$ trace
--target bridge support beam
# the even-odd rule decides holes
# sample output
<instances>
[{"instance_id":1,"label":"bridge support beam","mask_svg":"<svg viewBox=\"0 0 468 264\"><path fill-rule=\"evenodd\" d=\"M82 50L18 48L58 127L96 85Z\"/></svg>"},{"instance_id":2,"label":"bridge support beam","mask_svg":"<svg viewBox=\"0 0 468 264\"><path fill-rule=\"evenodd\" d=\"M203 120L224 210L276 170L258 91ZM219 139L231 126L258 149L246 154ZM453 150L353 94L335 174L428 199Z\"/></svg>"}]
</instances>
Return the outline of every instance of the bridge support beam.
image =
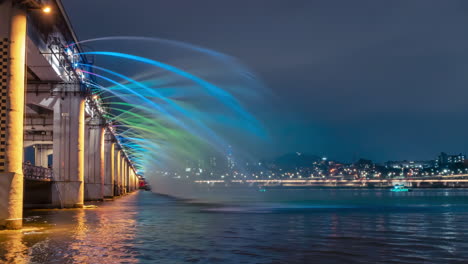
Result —
<instances>
[{"instance_id":1,"label":"bridge support beam","mask_svg":"<svg viewBox=\"0 0 468 264\"><path fill-rule=\"evenodd\" d=\"M132 178L132 191L135 191L136 189L136 183L135 178L136 178L135 174L133 170L131 170Z\"/></svg>"},{"instance_id":2,"label":"bridge support beam","mask_svg":"<svg viewBox=\"0 0 468 264\"><path fill-rule=\"evenodd\" d=\"M135 172L135 186L136 190L138 190L140 185L140 182L139 177Z\"/></svg>"},{"instance_id":3,"label":"bridge support beam","mask_svg":"<svg viewBox=\"0 0 468 264\"><path fill-rule=\"evenodd\" d=\"M129 163L129 171L128 182L128 186L129 192L132 192L133 190L133 182L132 173L132 169Z\"/></svg>"},{"instance_id":4,"label":"bridge support beam","mask_svg":"<svg viewBox=\"0 0 468 264\"><path fill-rule=\"evenodd\" d=\"M124 179L125 185L124 183L125 188L125 192L127 193L131 192L129 190L129 164L127 159L125 159L125 170Z\"/></svg>"},{"instance_id":5,"label":"bridge support beam","mask_svg":"<svg viewBox=\"0 0 468 264\"><path fill-rule=\"evenodd\" d=\"M105 130L104 125L104 121L100 118L95 117L90 119L87 125L85 140L86 144L85 155L85 177L84 179L85 201L103 200L104 196L104 134Z\"/></svg>"},{"instance_id":6,"label":"bridge support beam","mask_svg":"<svg viewBox=\"0 0 468 264\"><path fill-rule=\"evenodd\" d=\"M133 191L137 190L137 177L134 171L132 170L131 169L132 179L132 185Z\"/></svg>"},{"instance_id":7,"label":"bridge support beam","mask_svg":"<svg viewBox=\"0 0 468 264\"><path fill-rule=\"evenodd\" d=\"M132 168L130 171L130 189L132 193L135 189L134 184L134 174Z\"/></svg>"},{"instance_id":8,"label":"bridge support beam","mask_svg":"<svg viewBox=\"0 0 468 264\"><path fill-rule=\"evenodd\" d=\"M127 193L126 190L126 159L124 155L122 155L122 163L121 161L122 169L121 176L122 190L122 194L126 194Z\"/></svg>"},{"instance_id":9,"label":"bridge support beam","mask_svg":"<svg viewBox=\"0 0 468 264\"><path fill-rule=\"evenodd\" d=\"M13 229L22 229L23 191L23 174L22 170L23 154L23 133L25 89L25 66L26 38L26 12L13 4L12 1L2 1L0 4L0 68L1 73L0 80L0 170L0 228Z\"/></svg>"},{"instance_id":10,"label":"bridge support beam","mask_svg":"<svg viewBox=\"0 0 468 264\"><path fill-rule=\"evenodd\" d=\"M34 164L35 166L44 167L49 167L48 156L53 153L53 145L45 144L36 144L35 146L34 144L35 160Z\"/></svg>"},{"instance_id":11,"label":"bridge support beam","mask_svg":"<svg viewBox=\"0 0 468 264\"><path fill-rule=\"evenodd\" d=\"M112 135L109 133L105 133L104 154L104 160L105 158L104 167L104 198L112 198L114 195L115 168L115 144L113 141Z\"/></svg>"},{"instance_id":12,"label":"bridge support beam","mask_svg":"<svg viewBox=\"0 0 468 264\"><path fill-rule=\"evenodd\" d=\"M114 183L115 181L114 190L115 195L113 196L118 196L122 195L121 190L121 150L120 150L117 148L115 148L115 163L114 161L115 169L115 173L114 178L115 176Z\"/></svg>"},{"instance_id":13,"label":"bridge support beam","mask_svg":"<svg viewBox=\"0 0 468 264\"><path fill-rule=\"evenodd\" d=\"M121 162L121 174L120 178L121 184L121 189L122 195L125 195L126 193L126 185L125 181L126 167L126 160L123 152L122 151Z\"/></svg>"},{"instance_id":14,"label":"bridge support beam","mask_svg":"<svg viewBox=\"0 0 468 264\"><path fill-rule=\"evenodd\" d=\"M129 166L128 182L128 192L132 192L133 190L133 186L132 171L131 167Z\"/></svg>"},{"instance_id":15,"label":"bridge support beam","mask_svg":"<svg viewBox=\"0 0 468 264\"><path fill-rule=\"evenodd\" d=\"M135 190L138 190L139 188L139 180L137 175L135 172L134 176L135 174Z\"/></svg>"},{"instance_id":16,"label":"bridge support beam","mask_svg":"<svg viewBox=\"0 0 468 264\"><path fill-rule=\"evenodd\" d=\"M126 160L124 155L122 151L121 153L121 171L120 175L121 191L121 195L127 194L126 193L125 182L126 164Z\"/></svg>"},{"instance_id":17,"label":"bridge support beam","mask_svg":"<svg viewBox=\"0 0 468 264\"><path fill-rule=\"evenodd\" d=\"M129 191L132 192L134 191L134 180L133 171L130 167L129 174Z\"/></svg>"},{"instance_id":18,"label":"bridge support beam","mask_svg":"<svg viewBox=\"0 0 468 264\"><path fill-rule=\"evenodd\" d=\"M52 197L52 205L63 208L79 208L83 207L84 199L84 154L85 140L84 136L85 122L85 103L83 95L79 92L80 88L79 85L71 85L64 88L65 91L60 94L61 99L54 105L53 152L53 160L54 182Z\"/></svg>"},{"instance_id":19,"label":"bridge support beam","mask_svg":"<svg viewBox=\"0 0 468 264\"><path fill-rule=\"evenodd\" d=\"M126 163L126 190L128 194L130 191L130 165L128 161Z\"/></svg>"}]
</instances>

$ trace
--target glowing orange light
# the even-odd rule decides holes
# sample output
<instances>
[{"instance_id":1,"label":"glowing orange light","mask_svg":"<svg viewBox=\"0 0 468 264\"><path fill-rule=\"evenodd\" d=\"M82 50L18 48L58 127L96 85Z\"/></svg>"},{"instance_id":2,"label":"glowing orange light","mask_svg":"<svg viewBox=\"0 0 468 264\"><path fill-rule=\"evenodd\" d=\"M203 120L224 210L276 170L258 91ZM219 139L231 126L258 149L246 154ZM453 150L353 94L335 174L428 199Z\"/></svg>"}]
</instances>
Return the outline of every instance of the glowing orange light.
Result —
<instances>
[{"instance_id":1,"label":"glowing orange light","mask_svg":"<svg viewBox=\"0 0 468 264\"><path fill-rule=\"evenodd\" d=\"M45 13L50 13L51 11L51 7L50 6L46 6L41 10Z\"/></svg>"}]
</instances>

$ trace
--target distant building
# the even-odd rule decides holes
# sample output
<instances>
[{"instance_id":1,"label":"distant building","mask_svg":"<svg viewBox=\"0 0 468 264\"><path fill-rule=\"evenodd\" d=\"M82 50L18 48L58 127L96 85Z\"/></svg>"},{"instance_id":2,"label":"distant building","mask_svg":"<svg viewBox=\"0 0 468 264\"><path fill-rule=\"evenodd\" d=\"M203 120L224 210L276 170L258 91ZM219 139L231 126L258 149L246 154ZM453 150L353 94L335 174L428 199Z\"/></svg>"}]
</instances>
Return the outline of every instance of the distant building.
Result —
<instances>
[{"instance_id":1,"label":"distant building","mask_svg":"<svg viewBox=\"0 0 468 264\"><path fill-rule=\"evenodd\" d=\"M236 164L233 155L232 146L229 145L226 155L227 166L229 170L233 170Z\"/></svg>"},{"instance_id":2,"label":"distant building","mask_svg":"<svg viewBox=\"0 0 468 264\"><path fill-rule=\"evenodd\" d=\"M385 167L388 168L396 169L409 168L413 169L418 168L422 169L425 168L433 167L434 165L434 161L410 161L404 160L402 161L389 161L385 162Z\"/></svg>"},{"instance_id":3,"label":"distant building","mask_svg":"<svg viewBox=\"0 0 468 264\"><path fill-rule=\"evenodd\" d=\"M214 157L210 157L209 160L209 165L210 169L214 169L218 167L217 166L216 157L212 156Z\"/></svg>"},{"instance_id":4,"label":"distant building","mask_svg":"<svg viewBox=\"0 0 468 264\"><path fill-rule=\"evenodd\" d=\"M442 152L438 157L436 161L436 166L441 167L443 167L452 164L458 163L462 163L465 161L466 157L466 156L460 153L461 154L455 155L449 155L444 152Z\"/></svg>"}]
</instances>

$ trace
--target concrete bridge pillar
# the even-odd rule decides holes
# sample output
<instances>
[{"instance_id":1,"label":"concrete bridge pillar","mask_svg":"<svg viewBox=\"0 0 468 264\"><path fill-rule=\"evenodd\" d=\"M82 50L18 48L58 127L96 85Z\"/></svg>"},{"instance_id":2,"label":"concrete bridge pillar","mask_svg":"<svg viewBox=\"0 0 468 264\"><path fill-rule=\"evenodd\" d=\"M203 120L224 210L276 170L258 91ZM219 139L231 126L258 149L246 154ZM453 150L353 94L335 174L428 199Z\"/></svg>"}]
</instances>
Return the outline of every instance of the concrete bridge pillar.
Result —
<instances>
[{"instance_id":1,"label":"concrete bridge pillar","mask_svg":"<svg viewBox=\"0 0 468 264\"><path fill-rule=\"evenodd\" d=\"M112 136L109 132L105 134L104 151L104 165L104 198L112 198L114 195L115 168L115 144Z\"/></svg>"},{"instance_id":2,"label":"concrete bridge pillar","mask_svg":"<svg viewBox=\"0 0 468 264\"><path fill-rule=\"evenodd\" d=\"M22 228L23 195L23 174L22 170L23 156L23 130L25 98L26 26L27 22L26 15L26 11L17 6L10 0L0 1L0 120L0 228L15 229Z\"/></svg>"},{"instance_id":3,"label":"concrete bridge pillar","mask_svg":"<svg viewBox=\"0 0 468 264\"><path fill-rule=\"evenodd\" d=\"M135 179L134 181L135 175L133 174L133 170L134 169L130 168L130 178L129 176L130 180L129 182L130 188L130 192L133 192L135 189Z\"/></svg>"},{"instance_id":4,"label":"concrete bridge pillar","mask_svg":"<svg viewBox=\"0 0 468 264\"><path fill-rule=\"evenodd\" d=\"M140 185L138 184L140 184L139 175L138 176L135 172L135 179L136 189L138 190Z\"/></svg>"},{"instance_id":5,"label":"concrete bridge pillar","mask_svg":"<svg viewBox=\"0 0 468 264\"><path fill-rule=\"evenodd\" d=\"M121 150L120 150L117 148L115 148L115 163L114 161L115 169L115 183L114 188L115 196L119 196L122 195L121 190Z\"/></svg>"},{"instance_id":6,"label":"concrete bridge pillar","mask_svg":"<svg viewBox=\"0 0 468 264\"><path fill-rule=\"evenodd\" d=\"M132 169L129 165L129 169L128 184L128 188L129 192L133 192L133 180L132 173Z\"/></svg>"},{"instance_id":7,"label":"concrete bridge pillar","mask_svg":"<svg viewBox=\"0 0 468 264\"><path fill-rule=\"evenodd\" d=\"M126 194L126 185L125 181L126 169L126 159L124 155L122 155L121 160L121 176L120 174L121 190L122 194Z\"/></svg>"},{"instance_id":8,"label":"concrete bridge pillar","mask_svg":"<svg viewBox=\"0 0 468 264\"><path fill-rule=\"evenodd\" d=\"M130 192L134 191L133 190L133 185L132 172L132 168L129 163L128 184L129 193Z\"/></svg>"},{"instance_id":9,"label":"concrete bridge pillar","mask_svg":"<svg viewBox=\"0 0 468 264\"><path fill-rule=\"evenodd\" d=\"M126 182L127 165L127 162L125 156L122 159L122 179L121 177L122 185L122 191L125 195L127 193Z\"/></svg>"},{"instance_id":10,"label":"concrete bridge pillar","mask_svg":"<svg viewBox=\"0 0 468 264\"><path fill-rule=\"evenodd\" d=\"M133 170L131 166L129 166L129 191L132 192L133 190L133 178L132 174Z\"/></svg>"},{"instance_id":11,"label":"concrete bridge pillar","mask_svg":"<svg viewBox=\"0 0 468 264\"><path fill-rule=\"evenodd\" d=\"M134 171L132 171L133 179L133 189L136 190L137 190L138 185L137 184L137 177Z\"/></svg>"},{"instance_id":12,"label":"concrete bridge pillar","mask_svg":"<svg viewBox=\"0 0 468 264\"><path fill-rule=\"evenodd\" d=\"M84 201L84 159L85 137L85 102L84 97L80 92L80 87L77 83L76 85L68 85L62 89L61 94L57 95L61 98L54 106L53 153L57 153L53 157L54 185L52 195L52 202L54 206L69 208L75 207L82 208Z\"/></svg>"},{"instance_id":13,"label":"concrete bridge pillar","mask_svg":"<svg viewBox=\"0 0 468 264\"><path fill-rule=\"evenodd\" d=\"M49 155L53 154L53 145L47 144L37 144L35 145L34 146L35 156L34 165L36 166L45 167L49 167L49 166L48 157Z\"/></svg>"},{"instance_id":14,"label":"concrete bridge pillar","mask_svg":"<svg viewBox=\"0 0 468 264\"><path fill-rule=\"evenodd\" d=\"M135 191L136 190L135 179L135 174L133 170L133 169L130 170L131 176L131 181L132 191Z\"/></svg>"},{"instance_id":15,"label":"concrete bridge pillar","mask_svg":"<svg viewBox=\"0 0 468 264\"><path fill-rule=\"evenodd\" d=\"M129 187L129 173L130 169L128 160L126 158L125 163L125 173L124 177L125 185L125 190L128 194L130 192Z\"/></svg>"},{"instance_id":16,"label":"concrete bridge pillar","mask_svg":"<svg viewBox=\"0 0 468 264\"><path fill-rule=\"evenodd\" d=\"M130 174L129 181L130 191L133 192L134 190L134 180L133 169L134 168L130 167L129 174Z\"/></svg>"},{"instance_id":17,"label":"concrete bridge pillar","mask_svg":"<svg viewBox=\"0 0 468 264\"><path fill-rule=\"evenodd\" d=\"M126 194L127 192L126 184L125 180L125 176L127 171L127 161L125 157L126 156L122 156L122 172L120 176L121 177L120 180L122 184L122 194Z\"/></svg>"},{"instance_id":18,"label":"concrete bridge pillar","mask_svg":"<svg viewBox=\"0 0 468 264\"><path fill-rule=\"evenodd\" d=\"M98 117L94 117L89 119L86 126L85 137L86 146L85 151L85 166L84 189L84 199L87 201L103 200L104 196L104 134L105 130L104 125L104 120Z\"/></svg>"},{"instance_id":19,"label":"concrete bridge pillar","mask_svg":"<svg viewBox=\"0 0 468 264\"><path fill-rule=\"evenodd\" d=\"M135 189L138 190L139 188L139 177L136 173L135 171Z\"/></svg>"},{"instance_id":20,"label":"concrete bridge pillar","mask_svg":"<svg viewBox=\"0 0 468 264\"><path fill-rule=\"evenodd\" d=\"M119 155L119 170L118 179L119 191L119 195L123 195L123 162L124 162L122 154L122 150L120 150Z\"/></svg>"},{"instance_id":21,"label":"concrete bridge pillar","mask_svg":"<svg viewBox=\"0 0 468 264\"><path fill-rule=\"evenodd\" d=\"M138 189L138 179L136 175L135 171L132 171L133 177L133 185L134 191Z\"/></svg>"}]
</instances>

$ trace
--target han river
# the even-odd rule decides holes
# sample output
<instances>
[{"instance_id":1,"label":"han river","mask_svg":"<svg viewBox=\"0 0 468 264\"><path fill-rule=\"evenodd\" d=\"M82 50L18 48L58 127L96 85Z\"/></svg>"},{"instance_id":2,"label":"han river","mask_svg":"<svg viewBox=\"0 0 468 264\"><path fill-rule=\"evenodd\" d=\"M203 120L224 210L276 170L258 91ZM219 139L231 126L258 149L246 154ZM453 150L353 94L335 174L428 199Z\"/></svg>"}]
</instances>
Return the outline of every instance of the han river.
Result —
<instances>
[{"instance_id":1,"label":"han river","mask_svg":"<svg viewBox=\"0 0 468 264\"><path fill-rule=\"evenodd\" d=\"M180 200L143 191L110 201L95 203L98 208L58 210L25 210L25 228L19 231L0 231L0 263L184 263L350 263L468 263L468 189L416 189L412 192L393 193L386 189L273 189L262 192L252 189L215 189L206 191L205 198L198 201ZM217 196L224 198L213 202Z\"/></svg>"}]
</instances>

